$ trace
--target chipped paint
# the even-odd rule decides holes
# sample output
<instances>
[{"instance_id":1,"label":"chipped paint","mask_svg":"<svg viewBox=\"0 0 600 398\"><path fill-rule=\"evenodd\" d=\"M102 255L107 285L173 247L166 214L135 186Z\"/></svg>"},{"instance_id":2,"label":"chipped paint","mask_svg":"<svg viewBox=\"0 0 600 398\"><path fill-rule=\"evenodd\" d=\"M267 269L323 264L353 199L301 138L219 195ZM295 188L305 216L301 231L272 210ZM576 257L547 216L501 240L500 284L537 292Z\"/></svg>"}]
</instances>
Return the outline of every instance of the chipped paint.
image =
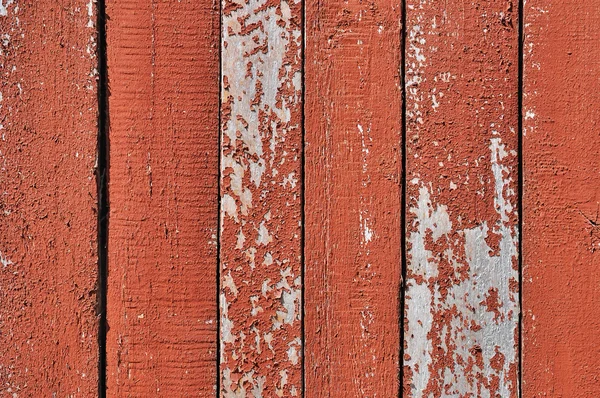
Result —
<instances>
[{"instance_id":1,"label":"chipped paint","mask_svg":"<svg viewBox=\"0 0 600 398\"><path fill-rule=\"evenodd\" d=\"M297 180L300 174L301 144L300 140L301 58L300 2L252 0L245 2L224 1L222 25L222 76L221 222L221 396L232 397L292 396L301 392L301 361L300 318L301 314L300 221L300 187Z\"/></svg>"},{"instance_id":2,"label":"chipped paint","mask_svg":"<svg viewBox=\"0 0 600 398\"><path fill-rule=\"evenodd\" d=\"M450 358L439 377L443 378L443 389L447 394L461 396L471 394L492 397L498 394L506 398L517 389L509 375L516 365L517 355L514 340L517 331L518 297L514 287L518 280L518 272L513 265L517 259L517 230L509 221L509 216L513 211L514 192L511 188L507 169L500 161L508 155L499 139L492 139L490 146L492 163L491 169L495 178L495 192L494 199L499 220L491 229L486 222L472 228L457 230L453 241L452 226L446 206L432 203L426 186L421 185L418 206L409 209L415 216L413 222L417 230L410 234L410 242L411 276L407 281L408 334L406 354L410 358L404 364L412 369L412 397L424 397L430 382L433 346L430 335L434 326L443 328L441 343L445 343L443 357ZM441 287L436 280L439 272L438 265L442 261L450 263L457 279L442 296ZM499 251L496 256L486 241L490 233L500 236ZM497 305L492 310L483 304L493 290ZM480 351L482 360L478 361L473 358L473 351ZM447 339L457 342L454 348L449 348ZM436 244L436 254L426 248ZM500 366L494 363L499 354Z\"/></svg>"},{"instance_id":3,"label":"chipped paint","mask_svg":"<svg viewBox=\"0 0 600 398\"><path fill-rule=\"evenodd\" d=\"M407 252L408 261L405 301L405 324L404 391L410 398L441 396L516 397L518 389L517 372L518 358L517 345L519 308L518 275L517 155L516 150L517 102L514 94L518 87L517 52L518 34L515 23L515 10L505 0L486 3L452 3L441 9L431 0L408 0L406 18L408 29L406 62L407 156Z\"/></svg>"}]
</instances>

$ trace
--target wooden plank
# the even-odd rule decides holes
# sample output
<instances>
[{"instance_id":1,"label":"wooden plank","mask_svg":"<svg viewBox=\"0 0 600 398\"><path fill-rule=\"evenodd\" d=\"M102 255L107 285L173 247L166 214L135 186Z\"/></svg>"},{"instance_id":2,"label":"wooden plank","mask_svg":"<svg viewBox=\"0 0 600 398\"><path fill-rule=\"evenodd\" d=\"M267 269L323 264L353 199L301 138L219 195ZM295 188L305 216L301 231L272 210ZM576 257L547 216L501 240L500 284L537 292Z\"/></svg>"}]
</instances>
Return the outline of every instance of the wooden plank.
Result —
<instances>
[{"instance_id":1,"label":"wooden plank","mask_svg":"<svg viewBox=\"0 0 600 398\"><path fill-rule=\"evenodd\" d=\"M404 391L407 397L449 396L516 397L518 388L518 320L519 316L518 229L518 12L516 3L510 0L446 2L408 0L406 20L407 38L406 48L407 184L407 270L405 318Z\"/></svg>"},{"instance_id":2,"label":"wooden plank","mask_svg":"<svg viewBox=\"0 0 600 398\"><path fill-rule=\"evenodd\" d=\"M523 304L523 396L584 397L600 396L600 345L597 340L600 323L599 211L600 205L600 190L597 183L600 170L600 113L597 108L600 100L600 1L561 2L554 0L528 0L524 9L524 28L523 155L524 159Z\"/></svg>"},{"instance_id":3,"label":"wooden plank","mask_svg":"<svg viewBox=\"0 0 600 398\"><path fill-rule=\"evenodd\" d=\"M371 2L352 0L343 3L311 0L306 3L306 161L305 195L306 239L305 313L306 359L306 397L346 396L351 397L396 397L399 391L401 231L401 156L402 126L400 69L401 55L401 6L399 1L378 0Z\"/></svg>"},{"instance_id":4,"label":"wooden plank","mask_svg":"<svg viewBox=\"0 0 600 398\"><path fill-rule=\"evenodd\" d=\"M128 0L120 1L107 1L108 25L107 29L110 127L110 198L107 363L107 396L214 396L216 379L217 327L217 261L216 238L218 222L218 54L219 20L218 5L211 1L182 0L156 1Z\"/></svg>"},{"instance_id":5,"label":"wooden plank","mask_svg":"<svg viewBox=\"0 0 600 398\"><path fill-rule=\"evenodd\" d=\"M224 397L302 396L301 285L301 168L302 146L301 102L302 92L301 52L302 40L301 28L302 14L301 2L253 0L242 2L223 0L222 8L221 156L220 315L220 395Z\"/></svg>"},{"instance_id":6,"label":"wooden plank","mask_svg":"<svg viewBox=\"0 0 600 398\"><path fill-rule=\"evenodd\" d=\"M0 396L97 396L98 358L96 305L97 253L96 181L94 176L97 136L97 120L95 8L91 2L80 0L21 2L6 0L0 3L0 337Z\"/></svg>"}]
</instances>

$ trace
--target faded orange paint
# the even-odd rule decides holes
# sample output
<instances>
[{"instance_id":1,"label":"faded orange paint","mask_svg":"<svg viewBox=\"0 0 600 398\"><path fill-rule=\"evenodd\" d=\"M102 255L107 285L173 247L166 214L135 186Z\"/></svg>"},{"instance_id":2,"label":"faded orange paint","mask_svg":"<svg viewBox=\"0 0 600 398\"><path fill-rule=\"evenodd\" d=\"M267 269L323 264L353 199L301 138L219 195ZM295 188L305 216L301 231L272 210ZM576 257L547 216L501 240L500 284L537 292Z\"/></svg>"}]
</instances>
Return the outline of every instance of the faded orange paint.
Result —
<instances>
[{"instance_id":1,"label":"faded orange paint","mask_svg":"<svg viewBox=\"0 0 600 398\"><path fill-rule=\"evenodd\" d=\"M524 160L523 251L523 397L600 397L600 238L598 226L600 219L600 190L598 186L600 167L600 111L600 0L588 0L574 2L527 0L524 12L523 156Z\"/></svg>"},{"instance_id":2,"label":"faded orange paint","mask_svg":"<svg viewBox=\"0 0 600 398\"><path fill-rule=\"evenodd\" d=\"M0 330L0 397L95 396L97 392L98 360L96 302L97 265L96 192L95 169L97 133L96 50L95 9L86 7L88 1L54 1L41 0L33 2L0 2Z\"/></svg>"},{"instance_id":3,"label":"faded orange paint","mask_svg":"<svg viewBox=\"0 0 600 398\"><path fill-rule=\"evenodd\" d=\"M107 1L107 29L110 129L109 193L110 205L108 256L108 276L107 395L111 397L130 396L214 396L217 373L217 304L216 299L218 187L218 5L210 1L180 0L164 1Z\"/></svg>"},{"instance_id":4,"label":"faded orange paint","mask_svg":"<svg viewBox=\"0 0 600 398\"><path fill-rule=\"evenodd\" d=\"M402 130L400 60L401 6L399 2L380 0L368 3L358 1L326 3L312 0L306 3L306 112L305 243L306 269L305 283L306 305L305 310L306 364L305 369L306 397L396 397L399 391L400 341L401 204Z\"/></svg>"},{"instance_id":5,"label":"faded orange paint","mask_svg":"<svg viewBox=\"0 0 600 398\"><path fill-rule=\"evenodd\" d=\"M227 0L222 2L221 161L220 310L220 397L302 396L301 288L302 284L301 251L302 117L302 62L301 3L282 1L250 1L240 3Z\"/></svg>"},{"instance_id":6,"label":"faded orange paint","mask_svg":"<svg viewBox=\"0 0 600 398\"><path fill-rule=\"evenodd\" d=\"M517 396L519 295L518 250L518 55L518 10L511 0L438 3L433 1L408 0L406 20L406 95L407 265L404 356L404 393L406 397L451 396Z\"/></svg>"}]
</instances>

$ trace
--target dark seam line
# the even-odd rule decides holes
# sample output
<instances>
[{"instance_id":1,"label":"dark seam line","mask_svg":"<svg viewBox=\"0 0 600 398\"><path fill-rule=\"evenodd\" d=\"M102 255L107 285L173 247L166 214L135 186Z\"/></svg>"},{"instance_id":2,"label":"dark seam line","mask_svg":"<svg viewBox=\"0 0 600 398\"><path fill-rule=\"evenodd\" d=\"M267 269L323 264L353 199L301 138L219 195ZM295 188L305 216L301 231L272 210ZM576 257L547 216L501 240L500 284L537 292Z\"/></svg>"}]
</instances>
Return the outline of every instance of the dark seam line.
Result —
<instances>
[{"instance_id":1,"label":"dark seam line","mask_svg":"<svg viewBox=\"0 0 600 398\"><path fill-rule=\"evenodd\" d=\"M306 44L306 1L302 0L301 22L301 87L301 141L301 157L300 171L302 183L300 187L300 198L301 206L300 210L301 224L300 238L301 284L301 351L301 359L302 363L301 372L301 380L302 396L306 396L306 386L305 377L306 373L305 364L305 347L306 343L305 336L305 271L306 267L305 262L305 194L306 187L305 168L305 143L306 139L305 124L305 72L306 56L305 52Z\"/></svg>"},{"instance_id":2,"label":"dark seam line","mask_svg":"<svg viewBox=\"0 0 600 398\"><path fill-rule=\"evenodd\" d=\"M109 112L108 97L109 93L107 67L106 14L105 0L97 0L97 51L98 71L97 90L98 112L97 159L96 175L97 191L97 241L98 258L97 305L98 327L98 398L106 398L106 349L107 327L107 293L108 271L108 242L109 210L108 184L109 178L109 139L108 135L109 121Z\"/></svg>"},{"instance_id":3,"label":"dark seam line","mask_svg":"<svg viewBox=\"0 0 600 398\"><path fill-rule=\"evenodd\" d=\"M217 378L216 383L216 398L220 397L221 391L221 374L220 369L221 347L221 318L220 295L221 256L221 177L222 133L222 84L223 80L222 59L222 12L223 8L221 0L219 0L218 11L219 48L218 55L219 70L218 85L218 132L217 139L218 159L217 182L217 236L216 249L217 253L216 258L216 306L217 310L216 331L216 374Z\"/></svg>"},{"instance_id":4,"label":"dark seam line","mask_svg":"<svg viewBox=\"0 0 600 398\"><path fill-rule=\"evenodd\" d=\"M523 188L524 184L523 165L523 95L524 45L524 0L519 0L518 20L518 125L518 192L518 237L519 241L518 260L519 286L519 319L518 324L519 328L518 339L518 396L522 398L522 369L523 347L523 308L522 304L523 300L523 211Z\"/></svg>"},{"instance_id":5,"label":"dark seam line","mask_svg":"<svg viewBox=\"0 0 600 398\"><path fill-rule=\"evenodd\" d=\"M399 318L399 387L398 396L403 398L404 374L404 340L405 336L404 329L405 303L405 287L407 271L406 230L406 203L407 205L406 176L407 159L406 152L406 72L405 68L406 48L406 0L401 0L401 35L400 40L401 54L400 65L401 97L402 101L401 108L401 159L402 159L400 184L401 184L400 216L401 266L401 276L399 298L399 308L398 312Z\"/></svg>"}]
</instances>

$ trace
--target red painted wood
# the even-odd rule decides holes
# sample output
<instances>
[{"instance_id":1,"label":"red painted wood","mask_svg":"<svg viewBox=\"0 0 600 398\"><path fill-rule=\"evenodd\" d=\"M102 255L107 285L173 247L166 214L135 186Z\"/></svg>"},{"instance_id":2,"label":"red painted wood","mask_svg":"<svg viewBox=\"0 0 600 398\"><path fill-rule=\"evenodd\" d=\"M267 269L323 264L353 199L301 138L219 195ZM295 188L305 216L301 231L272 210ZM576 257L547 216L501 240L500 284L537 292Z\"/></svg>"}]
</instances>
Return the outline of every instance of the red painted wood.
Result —
<instances>
[{"instance_id":1,"label":"red painted wood","mask_svg":"<svg viewBox=\"0 0 600 398\"><path fill-rule=\"evenodd\" d=\"M518 134L518 12L516 3L509 0L450 2L445 3L408 0L406 20L407 39L406 50L407 129L406 133L407 183L407 270L405 315L404 394L408 397L471 396L516 397L518 388L518 220Z\"/></svg>"},{"instance_id":2,"label":"red painted wood","mask_svg":"<svg viewBox=\"0 0 600 398\"><path fill-rule=\"evenodd\" d=\"M598 187L600 144L598 104L600 100L600 0L586 0L574 3L550 0L527 0L524 12L524 41L523 155L524 159L523 296L523 396L590 397L600 396L600 345L598 338L600 327L600 247L599 228L600 191Z\"/></svg>"},{"instance_id":3,"label":"red painted wood","mask_svg":"<svg viewBox=\"0 0 600 398\"><path fill-rule=\"evenodd\" d=\"M3 1L0 6L0 314L0 397L96 396L98 358L96 304L97 259L96 222L96 182L94 174L97 128L95 33L95 8L86 8L86 1L54 1L41 0L34 2Z\"/></svg>"},{"instance_id":4,"label":"red painted wood","mask_svg":"<svg viewBox=\"0 0 600 398\"><path fill-rule=\"evenodd\" d=\"M217 256L216 245L218 202L218 5L209 1L176 0L159 2L135 0L117 1L107 1L108 24L107 28L110 129L110 210L108 256L109 279L108 290L107 381L108 396L214 396L216 380L217 324L216 284Z\"/></svg>"},{"instance_id":5,"label":"red painted wood","mask_svg":"<svg viewBox=\"0 0 600 398\"><path fill-rule=\"evenodd\" d=\"M399 353L401 246L401 133L402 129L400 71L401 54L400 35L401 7L398 1L350 2L327 2L312 0L306 2L306 71L305 82L306 116L305 237L306 274L305 279L306 397L394 397L398 395Z\"/></svg>"},{"instance_id":6,"label":"red painted wood","mask_svg":"<svg viewBox=\"0 0 600 398\"><path fill-rule=\"evenodd\" d=\"M300 2L275 1L267 2L236 2L225 0L222 4L222 32L221 195L220 275L221 347L221 397L302 396L301 283L301 186L302 128L301 21L302 10Z\"/></svg>"}]
</instances>

